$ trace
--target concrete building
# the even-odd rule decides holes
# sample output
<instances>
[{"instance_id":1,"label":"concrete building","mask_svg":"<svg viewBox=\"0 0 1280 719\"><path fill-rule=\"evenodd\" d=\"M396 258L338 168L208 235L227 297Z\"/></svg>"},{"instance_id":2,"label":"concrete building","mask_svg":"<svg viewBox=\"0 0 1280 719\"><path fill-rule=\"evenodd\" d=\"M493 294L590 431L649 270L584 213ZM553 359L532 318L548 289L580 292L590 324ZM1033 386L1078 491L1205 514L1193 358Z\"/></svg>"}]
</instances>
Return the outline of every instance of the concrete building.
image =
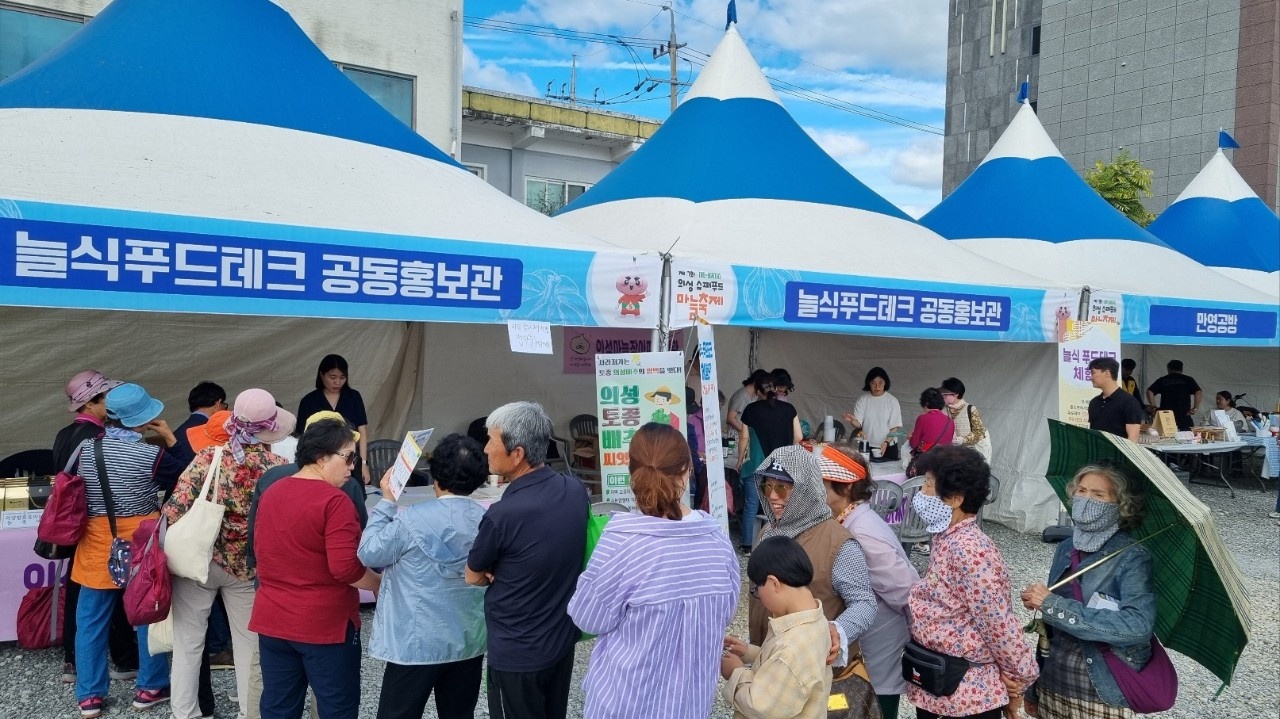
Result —
<instances>
[{"instance_id":1,"label":"concrete building","mask_svg":"<svg viewBox=\"0 0 1280 719\"><path fill-rule=\"evenodd\" d=\"M1230 152L1234 165L1258 195L1274 209L1280 200L1280 3L1271 0L950 0L946 128L943 189L945 196L969 175L1014 116L1019 83L1029 75L1032 101L1046 129L1073 167L1082 172L1099 160L1109 162L1123 147L1154 172L1152 198L1143 201L1156 214L1170 204L1214 154L1219 128L1231 132L1243 147Z\"/></svg>"},{"instance_id":2,"label":"concrete building","mask_svg":"<svg viewBox=\"0 0 1280 719\"><path fill-rule=\"evenodd\" d=\"M660 123L652 119L559 102L467 87L462 96L462 163L498 189L533 208L549 214L581 194L629 156L660 127Z\"/></svg>"},{"instance_id":3,"label":"concrete building","mask_svg":"<svg viewBox=\"0 0 1280 719\"><path fill-rule=\"evenodd\" d=\"M353 81L404 122L441 149L457 157L461 147L462 0L363 0L354 3L341 0L275 0L339 68ZM107 0L0 0L0 81L49 52L108 4Z\"/></svg>"}]
</instances>

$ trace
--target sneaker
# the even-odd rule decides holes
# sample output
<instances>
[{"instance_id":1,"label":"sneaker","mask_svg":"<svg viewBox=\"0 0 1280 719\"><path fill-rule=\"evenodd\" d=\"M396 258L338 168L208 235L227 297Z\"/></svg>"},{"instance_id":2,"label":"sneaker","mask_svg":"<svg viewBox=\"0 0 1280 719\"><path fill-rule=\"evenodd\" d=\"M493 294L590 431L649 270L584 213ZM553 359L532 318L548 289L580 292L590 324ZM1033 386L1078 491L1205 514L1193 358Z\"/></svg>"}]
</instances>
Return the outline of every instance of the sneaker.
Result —
<instances>
[{"instance_id":1,"label":"sneaker","mask_svg":"<svg viewBox=\"0 0 1280 719\"><path fill-rule=\"evenodd\" d=\"M1268 518L1276 519L1280 519L1280 511L1273 511L1268 514ZM73 669L74 672L74 666Z\"/></svg>"},{"instance_id":2,"label":"sneaker","mask_svg":"<svg viewBox=\"0 0 1280 719\"><path fill-rule=\"evenodd\" d=\"M913 548L915 552L916 552L922 555L931 555L931 545L927 543L917 543Z\"/></svg>"},{"instance_id":3,"label":"sneaker","mask_svg":"<svg viewBox=\"0 0 1280 719\"><path fill-rule=\"evenodd\" d=\"M227 693L228 698L231 702L238 703L239 699L238 694L238 689L233 687Z\"/></svg>"},{"instance_id":4,"label":"sneaker","mask_svg":"<svg viewBox=\"0 0 1280 719\"><path fill-rule=\"evenodd\" d=\"M138 673L137 669L113 669L109 671L109 678L112 680L125 681L129 681L133 680L137 677Z\"/></svg>"},{"instance_id":5,"label":"sneaker","mask_svg":"<svg viewBox=\"0 0 1280 719\"><path fill-rule=\"evenodd\" d=\"M138 690L132 703L133 708L140 711L147 709L170 700L170 689L166 687L161 689L151 690Z\"/></svg>"},{"instance_id":6,"label":"sneaker","mask_svg":"<svg viewBox=\"0 0 1280 719\"><path fill-rule=\"evenodd\" d=\"M77 678L76 667L74 663L69 662L64 664L61 676L61 681L64 683L71 684L75 683Z\"/></svg>"},{"instance_id":7,"label":"sneaker","mask_svg":"<svg viewBox=\"0 0 1280 719\"><path fill-rule=\"evenodd\" d=\"M210 670L221 670L234 669L233 653L229 648L218 653L209 655Z\"/></svg>"},{"instance_id":8,"label":"sneaker","mask_svg":"<svg viewBox=\"0 0 1280 719\"><path fill-rule=\"evenodd\" d=\"M105 702L104 698L100 697L90 697L78 703L81 719L93 719L102 715Z\"/></svg>"}]
</instances>

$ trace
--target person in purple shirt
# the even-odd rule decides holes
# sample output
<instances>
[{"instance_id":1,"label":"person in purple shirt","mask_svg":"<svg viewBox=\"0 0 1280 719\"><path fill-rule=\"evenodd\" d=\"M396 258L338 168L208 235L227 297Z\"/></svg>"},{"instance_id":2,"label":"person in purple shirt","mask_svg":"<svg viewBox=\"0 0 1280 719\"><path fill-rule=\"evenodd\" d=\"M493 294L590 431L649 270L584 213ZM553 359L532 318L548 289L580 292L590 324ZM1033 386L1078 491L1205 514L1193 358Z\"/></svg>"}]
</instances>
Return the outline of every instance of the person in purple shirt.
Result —
<instances>
[{"instance_id":1,"label":"person in purple shirt","mask_svg":"<svg viewBox=\"0 0 1280 719\"><path fill-rule=\"evenodd\" d=\"M688 445L681 433L664 424L648 423L635 433L629 448L630 481L641 514L613 513L567 607L570 616L583 631L598 635L584 682L585 700L584 716L588 719L705 719L711 712L719 671L724 633L735 612L739 592L740 568L731 543L718 521L702 511L692 510L681 502L693 467Z\"/></svg>"}]
</instances>

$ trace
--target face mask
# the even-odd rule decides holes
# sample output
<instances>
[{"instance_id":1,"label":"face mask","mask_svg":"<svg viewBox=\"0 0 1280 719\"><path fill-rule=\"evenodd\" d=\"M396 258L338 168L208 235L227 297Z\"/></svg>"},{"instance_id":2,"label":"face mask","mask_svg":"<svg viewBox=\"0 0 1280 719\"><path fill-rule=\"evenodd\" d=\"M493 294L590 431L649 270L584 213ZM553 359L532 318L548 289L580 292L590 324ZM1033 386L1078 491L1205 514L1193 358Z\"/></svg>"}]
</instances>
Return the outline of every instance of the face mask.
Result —
<instances>
[{"instance_id":1,"label":"face mask","mask_svg":"<svg viewBox=\"0 0 1280 719\"><path fill-rule=\"evenodd\" d=\"M1073 535L1073 544L1076 549L1086 552L1096 551L1118 531L1119 507L1117 503L1111 503L1083 497L1077 497L1072 500L1071 516L1074 524Z\"/></svg>"},{"instance_id":2,"label":"face mask","mask_svg":"<svg viewBox=\"0 0 1280 719\"><path fill-rule=\"evenodd\" d=\"M936 495L927 495L922 492L918 492L912 496L911 504L914 511L926 525L925 530L931 534L938 534L949 527L952 517L952 509L947 505Z\"/></svg>"}]
</instances>

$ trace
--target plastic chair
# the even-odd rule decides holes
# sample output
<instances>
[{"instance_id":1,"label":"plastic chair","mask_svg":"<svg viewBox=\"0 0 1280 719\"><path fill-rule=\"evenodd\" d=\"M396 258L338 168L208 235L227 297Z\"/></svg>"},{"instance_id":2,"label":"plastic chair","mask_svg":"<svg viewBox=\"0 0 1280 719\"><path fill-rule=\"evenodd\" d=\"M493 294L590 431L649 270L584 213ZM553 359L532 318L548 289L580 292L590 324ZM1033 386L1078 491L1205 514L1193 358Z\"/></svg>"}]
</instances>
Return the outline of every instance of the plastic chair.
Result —
<instances>
[{"instance_id":1,"label":"plastic chair","mask_svg":"<svg viewBox=\"0 0 1280 719\"><path fill-rule=\"evenodd\" d=\"M589 414L580 414L573 417L570 421L570 433L571 439L576 440L584 436L598 436L599 432L598 425L598 419L595 415Z\"/></svg>"},{"instance_id":2,"label":"plastic chair","mask_svg":"<svg viewBox=\"0 0 1280 719\"><path fill-rule=\"evenodd\" d=\"M397 457L402 443L395 440L381 439L369 442L367 449L371 481L375 486L387 469L393 465Z\"/></svg>"},{"instance_id":3,"label":"plastic chair","mask_svg":"<svg viewBox=\"0 0 1280 719\"><path fill-rule=\"evenodd\" d=\"M903 504L902 487L895 482L887 480L872 480L873 493L868 503L872 510L883 519L897 510Z\"/></svg>"},{"instance_id":4,"label":"plastic chair","mask_svg":"<svg viewBox=\"0 0 1280 719\"><path fill-rule=\"evenodd\" d=\"M601 501L591 505L590 510L593 516L605 516L615 512L629 513L630 509L621 503Z\"/></svg>"},{"instance_id":5,"label":"plastic chair","mask_svg":"<svg viewBox=\"0 0 1280 719\"><path fill-rule=\"evenodd\" d=\"M905 551L909 553L912 545L929 540L931 536L927 531L924 523L914 512L911 501L912 497L922 489L926 477L918 476L907 480L901 487L902 496L901 505L903 509L903 519L897 526L898 537Z\"/></svg>"}]
</instances>

